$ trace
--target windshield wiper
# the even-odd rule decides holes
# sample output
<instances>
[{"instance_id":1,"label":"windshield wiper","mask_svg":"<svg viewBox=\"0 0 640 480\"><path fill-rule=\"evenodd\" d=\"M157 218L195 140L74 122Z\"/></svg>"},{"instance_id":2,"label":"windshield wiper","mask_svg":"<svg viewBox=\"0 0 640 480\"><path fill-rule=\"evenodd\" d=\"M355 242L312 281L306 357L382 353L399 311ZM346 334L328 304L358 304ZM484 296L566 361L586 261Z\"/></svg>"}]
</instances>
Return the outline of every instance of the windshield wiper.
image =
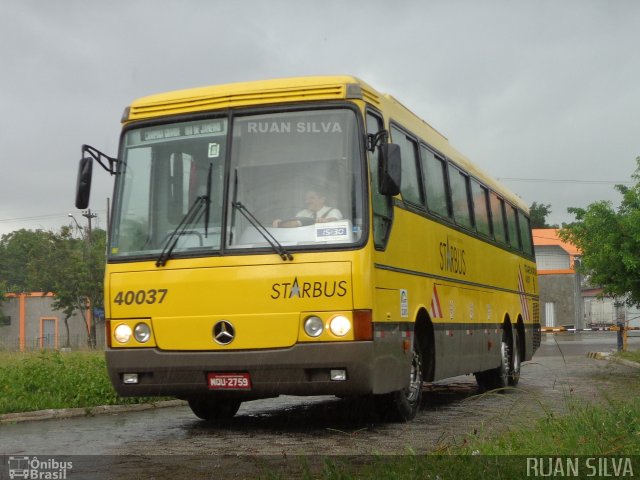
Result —
<instances>
[{"instance_id":1,"label":"windshield wiper","mask_svg":"<svg viewBox=\"0 0 640 480\"><path fill-rule=\"evenodd\" d=\"M284 260L288 260L292 261L293 257L264 226L241 202L237 201L232 203L233 207L237 209L247 220L263 237L277 254Z\"/></svg>"},{"instance_id":2,"label":"windshield wiper","mask_svg":"<svg viewBox=\"0 0 640 480\"><path fill-rule=\"evenodd\" d=\"M184 232L188 226L198 221L201 215L202 206L208 206L209 202L209 195L203 195L196 198L194 202L173 232L171 234L165 244L163 249L156 262L156 267L164 266L167 262L180 237Z\"/></svg>"}]
</instances>

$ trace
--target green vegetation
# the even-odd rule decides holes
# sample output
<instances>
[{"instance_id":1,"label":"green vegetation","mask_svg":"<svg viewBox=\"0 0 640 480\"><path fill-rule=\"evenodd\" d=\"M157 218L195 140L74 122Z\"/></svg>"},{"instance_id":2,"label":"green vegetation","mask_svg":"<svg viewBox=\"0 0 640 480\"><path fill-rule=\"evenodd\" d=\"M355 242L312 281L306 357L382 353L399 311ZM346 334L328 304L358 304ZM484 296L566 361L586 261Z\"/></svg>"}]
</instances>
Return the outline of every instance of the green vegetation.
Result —
<instances>
[{"instance_id":1,"label":"green vegetation","mask_svg":"<svg viewBox=\"0 0 640 480\"><path fill-rule=\"evenodd\" d=\"M103 352L74 352L62 353L53 351L36 353L0 353L0 414L48 409L84 407L119 404L142 403L159 399L137 398L123 398L117 396L108 378Z\"/></svg>"},{"instance_id":2,"label":"green vegetation","mask_svg":"<svg viewBox=\"0 0 640 480\"><path fill-rule=\"evenodd\" d=\"M551 204L538 203L534 201L530 207L530 216L531 228L537 229L552 228L558 228L558 225L549 225L546 221L546 217L551 214Z\"/></svg>"},{"instance_id":3,"label":"green vegetation","mask_svg":"<svg viewBox=\"0 0 640 480\"><path fill-rule=\"evenodd\" d=\"M529 428L520 427L490 440L478 441L471 440L468 445L454 449L456 453L468 454L475 451L485 455L531 455L533 451L537 455L584 455L591 456L614 455L640 455L640 398L634 395L625 401L611 400L603 405L592 405L580 402L572 402L567 413L560 416L549 413Z\"/></svg>"},{"instance_id":4,"label":"green vegetation","mask_svg":"<svg viewBox=\"0 0 640 480\"><path fill-rule=\"evenodd\" d=\"M485 439L470 435L459 445L454 445L434 454L420 455L410 452L402 456L378 456L364 460L359 464L357 458L335 459L325 460L323 464L314 468L301 459L303 478L348 479L374 478L383 480L418 479L494 478L498 479L527 478L528 459L556 458L564 456L579 463L583 479L592 474L597 462L586 463L588 458L616 457L619 462L621 457L630 459L634 473L640 470L640 460L635 456L640 455L640 398L634 394L625 402L614 401L598 406L576 402L571 404L568 413L558 416L549 411L544 417L527 426L523 421L511 430ZM287 478L272 473L264 478ZM609 463L609 473L614 468Z\"/></svg>"},{"instance_id":5,"label":"green vegetation","mask_svg":"<svg viewBox=\"0 0 640 480\"><path fill-rule=\"evenodd\" d=\"M603 286L604 294L628 305L640 305L640 258L638 254L640 247L640 157L636 158L637 168L631 178L636 184L632 186L617 185L616 188L622 196L621 204L616 210L609 201L597 201L584 208L570 208L569 212L576 216L576 221L564 227L560 233L561 238L573 244L582 252L580 270L590 277L590 284Z\"/></svg>"},{"instance_id":6,"label":"green vegetation","mask_svg":"<svg viewBox=\"0 0 640 480\"><path fill-rule=\"evenodd\" d=\"M69 337L68 320L76 311L84 318L87 331L88 345L95 346L95 324L84 316L88 306L102 307L103 299L103 284L106 244L106 231L98 229L83 231L81 239L74 236L74 230L69 226L62 226L59 232L39 230L19 230L0 236L0 316L3 301L8 293L34 292L55 292L53 307L63 313L66 335L61 336L63 344L68 347Z\"/></svg>"},{"instance_id":7,"label":"green vegetation","mask_svg":"<svg viewBox=\"0 0 640 480\"><path fill-rule=\"evenodd\" d=\"M628 360L633 361L640 363L640 350L636 350L632 351L620 352L617 355L621 358Z\"/></svg>"}]
</instances>

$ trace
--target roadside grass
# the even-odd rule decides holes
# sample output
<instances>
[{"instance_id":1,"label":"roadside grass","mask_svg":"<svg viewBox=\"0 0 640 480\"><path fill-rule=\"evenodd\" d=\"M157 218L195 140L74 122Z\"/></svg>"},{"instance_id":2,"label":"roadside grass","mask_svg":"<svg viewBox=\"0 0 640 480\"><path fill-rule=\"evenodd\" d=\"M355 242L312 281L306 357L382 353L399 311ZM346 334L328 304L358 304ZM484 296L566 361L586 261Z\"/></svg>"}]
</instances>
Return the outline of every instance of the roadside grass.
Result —
<instances>
[{"instance_id":1,"label":"roadside grass","mask_svg":"<svg viewBox=\"0 0 640 480\"><path fill-rule=\"evenodd\" d=\"M487 440L477 441L471 438L466 445L453 448L450 453L463 454L504 455L581 456L640 455L640 400L637 396L638 391L630 394L626 400L609 400L603 404L593 405L583 401L569 400L568 412L560 415L549 412L530 427L522 426Z\"/></svg>"},{"instance_id":2,"label":"roadside grass","mask_svg":"<svg viewBox=\"0 0 640 480\"><path fill-rule=\"evenodd\" d=\"M145 403L158 400L158 398L143 398L139 397L125 398L117 396L108 378L103 352L89 351L65 352L44 351L26 353L0 352L0 414L62 408L90 407L103 405Z\"/></svg>"},{"instance_id":3,"label":"roadside grass","mask_svg":"<svg viewBox=\"0 0 640 480\"><path fill-rule=\"evenodd\" d=\"M627 461L632 462L634 472L640 468L640 399L636 391L631 393L626 401L610 400L603 404L593 405L583 401L568 400L568 412L561 415L549 412L542 418L528 425L523 423L508 431L482 438L470 434L457 445L453 445L431 454L417 454L410 451L398 456L375 455L365 461L361 459L337 458L324 459L323 464L311 466L302 458L301 477L307 479L316 478L344 480L374 478L383 480L426 479L441 480L461 478L479 479L484 478L506 479L525 478L540 468L550 469L547 459L559 459L566 469L566 458L582 466L582 473L592 477L594 465L602 470L602 460L592 460L597 457L607 462L607 476L611 476L614 466L621 467ZM287 477L271 471L262 478L279 479Z\"/></svg>"},{"instance_id":4,"label":"roadside grass","mask_svg":"<svg viewBox=\"0 0 640 480\"><path fill-rule=\"evenodd\" d=\"M630 350L632 351L619 352L617 355L621 358L628 360L633 361L640 363L640 350Z\"/></svg>"}]
</instances>

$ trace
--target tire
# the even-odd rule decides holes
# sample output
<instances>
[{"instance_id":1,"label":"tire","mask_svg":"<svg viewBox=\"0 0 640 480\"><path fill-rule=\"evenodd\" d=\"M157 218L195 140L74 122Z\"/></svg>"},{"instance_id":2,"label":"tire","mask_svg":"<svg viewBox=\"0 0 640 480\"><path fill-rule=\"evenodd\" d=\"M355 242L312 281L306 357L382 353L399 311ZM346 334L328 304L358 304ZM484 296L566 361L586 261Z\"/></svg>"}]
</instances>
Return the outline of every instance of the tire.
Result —
<instances>
[{"instance_id":1,"label":"tire","mask_svg":"<svg viewBox=\"0 0 640 480\"><path fill-rule=\"evenodd\" d=\"M510 382L512 378L512 356L511 354L510 337L503 333L503 336L500 347L500 364L497 368L475 373L476 380L480 389L484 391L496 389L502 389L510 385Z\"/></svg>"},{"instance_id":2,"label":"tire","mask_svg":"<svg viewBox=\"0 0 640 480\"><path fill-rule=\"evenodd\" d=\"M514 387L518 384L520 377L522 357L521 339L521 335L519 330L517 327L514 331L514 338L512 348L513 348L511 357L511 371L509 376L509 380L508 385Z\"/></svg>"},{"instance_id":3,"label":"tire","mask_svg":"<svg viewBox=\"0 0 640 480\"><path fill-rule=\"evenodd\" d=\"M414 419L421 405L422 395L423 370L422 353L416 336L414 337L412 357L411 365L409 371L409 385L401 390L384 395L375 396L376 408L379 415L385 420L407 422Z\"/></svg>"},{"instance_id":4,"label":"tire","mask_svg":"<svg viewBox=\"0 0 640 480\"><path fill-rule=\"evenodd\" d=\"M236 414L242 402L240 400L232 399L223 399L208 397L193 397L188 399L188 403L193 413L198 417L207 421L217 421L230 419Z\"/></svg>"}]
</instances>

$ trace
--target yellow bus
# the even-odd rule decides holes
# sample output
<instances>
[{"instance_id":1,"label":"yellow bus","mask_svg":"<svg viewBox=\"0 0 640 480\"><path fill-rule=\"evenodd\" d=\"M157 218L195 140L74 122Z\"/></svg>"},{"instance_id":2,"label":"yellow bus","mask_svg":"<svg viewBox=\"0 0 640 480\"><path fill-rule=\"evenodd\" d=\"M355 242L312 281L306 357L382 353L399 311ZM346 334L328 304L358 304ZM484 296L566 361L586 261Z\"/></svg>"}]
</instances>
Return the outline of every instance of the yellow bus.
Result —
<instances>
[{"instance_id":1,"label":"yellow bus","mask_svg":"<svg viewBox=\"0 0 640 480\"><path fill-rule=\"evenodd\" d=\"M531 359L540 342L538 287L527 206L450 146L446 138L394 99L352 76L322 76L237 83L164 93L136 100L125 110L118 156L112 157L83 145L75 206L87 208L94 159L115 177L105 284L108 374L121 396L169 395L186 399L197 417L213 421L234 416L242 401L284 395L326 395L371 397L382 413L403 422L412 419L420 407L423 383L473 373L482 389L504 387L518 383L521 362Z\"/></svg>"}]
</instances>

